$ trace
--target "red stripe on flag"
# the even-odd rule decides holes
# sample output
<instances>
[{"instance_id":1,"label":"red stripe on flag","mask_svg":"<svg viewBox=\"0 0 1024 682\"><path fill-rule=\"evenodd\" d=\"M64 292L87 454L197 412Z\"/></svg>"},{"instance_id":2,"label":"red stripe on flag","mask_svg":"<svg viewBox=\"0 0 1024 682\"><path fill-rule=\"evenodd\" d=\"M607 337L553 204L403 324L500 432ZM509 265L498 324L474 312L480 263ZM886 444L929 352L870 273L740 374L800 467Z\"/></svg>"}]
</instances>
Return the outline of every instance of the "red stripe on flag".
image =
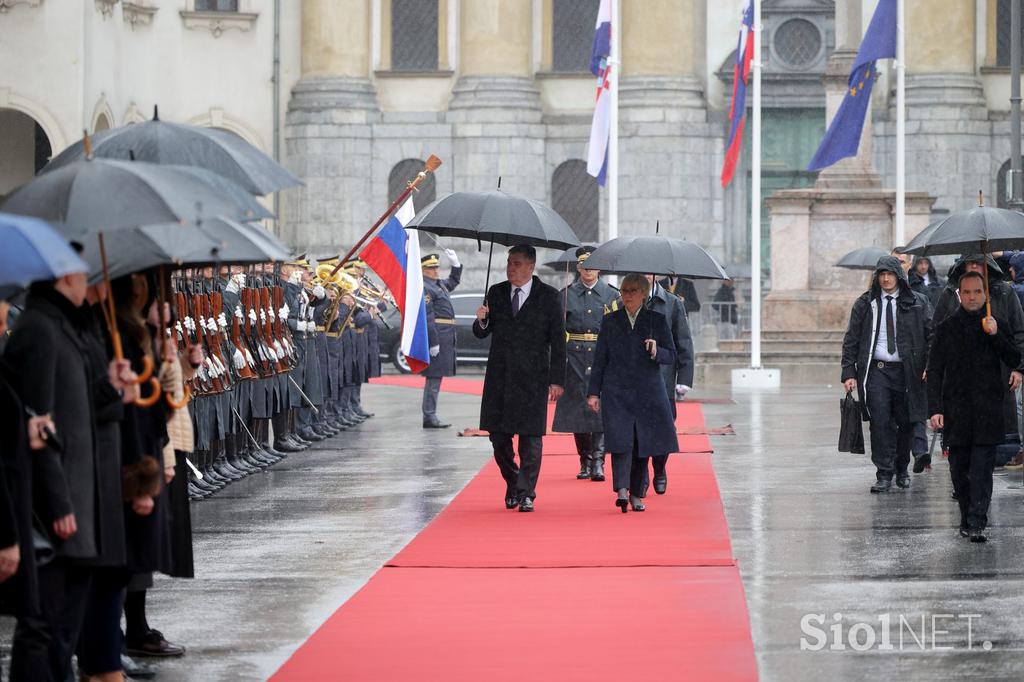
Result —
<instances>
[{"instance_id":1,"label":"red stripe on flag","mask_svg":"<svg viewBox=\"0 0 1024 682\"><path fill-rule=\"evenodd\" d=\"M406 289L407 283L406 272L392 250L380 239L375 237L364 249L360 256L367 264L381 279L387 288L391 291L397 305L404 318L406 301Z\"/></svg>"}]
</instances>

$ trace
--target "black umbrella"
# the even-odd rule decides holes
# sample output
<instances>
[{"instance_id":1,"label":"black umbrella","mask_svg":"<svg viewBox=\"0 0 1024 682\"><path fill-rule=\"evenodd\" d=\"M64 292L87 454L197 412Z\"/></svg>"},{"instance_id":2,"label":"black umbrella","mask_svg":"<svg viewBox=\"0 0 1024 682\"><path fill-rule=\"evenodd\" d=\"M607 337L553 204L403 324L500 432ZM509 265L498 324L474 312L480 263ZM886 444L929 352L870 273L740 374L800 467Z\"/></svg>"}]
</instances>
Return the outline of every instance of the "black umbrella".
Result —
<instances>
[{"instance_id":1,"label":"black umbrella","mask_svg":"<svg viewBox=\"0 0 1024 682\"><path fill-rule=\"evenodd\" d=\"M406 227L432 232L437 235L475 239L479 244L485 241L491 242L488 264L487 286L489 286L490 266L494 243L510 246L521 244L560 249L579 246L580 242L571 228L554 210L538 202L499 191L485 192L456 192L433 202L416 215Z\"/></svg>"},{"instance_id":2,"label":"black umbrella","mask_svg":"<svg viewBox=\"0 0 1024 682\"><path fill-rule=\"evenodd\" d=\"M881 257L890 255L890 252L878 247L871 246L856 249L844 255L834 266L848 269L863 270L874 270L878 261Z\"/></svg>"},{"instance_id":3,"label":"black umbrella","mask_svg":"<svg viewBox=\"0 0 1024 682\"><path fill-rule=\"evenodd\" d=\"M708 252L695 243L664 236L617 237L599 246L587 260L587 267L615 274L641 273L674 277L679 276L691 279L729 279L729 275Z\"/></svg>"},{"instance_id":4,"label":"black umbrella","mask_svg":"<svg viewBox=\"0 0 1024 682\"><path fill-rule=\"evenodd\" d=\"M738 262L725 265L724 269L731 280L746 279L750 279L752 274L751 265L749 261L747 262Z\"/></svg>"},{"instance_id":5,"label":"black umbrella","mask_svg":"<svg viewBox=\"0 0 1024 682\"><path fill-rule=\"evenodd\" d=\"M91 138L92 152L96 157L126 160L133 159L164 165L185 165L208 169L235 182L253 195L264 195L274 191L303 184L299 179L267 155L235 134L222 130L162 121L154 114L153 120L103 131ZM86 155L84 140L80 140L66 149L45 166L41 173L47 173L84 159Z\"/></svg>"},{"instance_id":6,"label":"black umbrella","mask_svg":"<svg viewBox=\"0 0 1024 682\"><path fill-rule=\"evenodd\" d=\"M211 172L193 168L183 169L147 163L96 159L74 163L55 171L38 176L12 193L3 203L4 211L66 223L86 229L109 231L138 226L221 215L240 220L254 220L262 207L244 192L226 192L222 189L228 180L220 178L210 182ZM245 205L239 205L239 197L245 197Z\"/></svg>"},{"instance_id":7,"label":"black umbrella","mask_svg":"<svg viewBox=\"0 0 1024 682\"><path fill-rule=\"evenodd\" d=\"M576 252L581 247L577 246L568 248L560 254L558 258L544 263L542 265L557 272L571 273L576 271L578 260ZM580 246L590 246L595 247L598 245L593 242L584 242Z\"/></svg>"}]
</instances>

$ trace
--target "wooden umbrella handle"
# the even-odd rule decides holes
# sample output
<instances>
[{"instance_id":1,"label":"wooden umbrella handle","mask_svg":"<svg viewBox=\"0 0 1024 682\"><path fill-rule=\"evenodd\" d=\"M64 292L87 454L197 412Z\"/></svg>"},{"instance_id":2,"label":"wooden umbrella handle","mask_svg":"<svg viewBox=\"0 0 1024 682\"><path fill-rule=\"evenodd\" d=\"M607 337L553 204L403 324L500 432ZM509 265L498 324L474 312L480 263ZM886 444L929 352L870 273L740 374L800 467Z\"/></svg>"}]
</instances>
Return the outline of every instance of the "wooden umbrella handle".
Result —
<instances>
[{"instance_id":1,"label":"wooden umbrella handle","mask_svg":"<svg viewBox=\"0 0 1024 682\"><path fill-rule=\"evenodd\" d=\"M164 397L166 402L172 409L177 410L184 408L190 401L191 395L191 389L186 383L183 387L184 392L182 401L176 401L170 393L164 391Z\"/></svg>"},{"instance_id":2,"label":"wooden umbrella handle","mask_svg":"<svg viewBox=\"0 0 1024 682\"><path fill-rule=\"evenodd\" d=\"M141 407L152 407L159 399L162 392L159 381L155 377L148 380L153 390L152 394L147 397L137 399L134 404Z\"/></svg>"}]
</instances>

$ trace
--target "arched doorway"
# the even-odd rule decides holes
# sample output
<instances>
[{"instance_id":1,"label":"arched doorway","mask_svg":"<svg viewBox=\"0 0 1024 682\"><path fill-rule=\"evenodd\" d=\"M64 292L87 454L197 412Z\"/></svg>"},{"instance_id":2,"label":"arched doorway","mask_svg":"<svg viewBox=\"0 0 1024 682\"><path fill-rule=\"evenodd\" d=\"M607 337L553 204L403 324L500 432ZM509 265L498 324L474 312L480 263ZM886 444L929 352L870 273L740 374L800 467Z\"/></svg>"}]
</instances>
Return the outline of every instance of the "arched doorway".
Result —
<instances>
[{"instance_id":1,"label":"arched doorway","mask_svg":"<svg viewBox=\"0 0 1024 682\"><path fill-rule=\"evenodd\" d=\"M48 161L52 154L51 141L37 121L27 114L12 109L0 108L0 200L17 187L29 181Z\"/></svg>"}]
</instances>

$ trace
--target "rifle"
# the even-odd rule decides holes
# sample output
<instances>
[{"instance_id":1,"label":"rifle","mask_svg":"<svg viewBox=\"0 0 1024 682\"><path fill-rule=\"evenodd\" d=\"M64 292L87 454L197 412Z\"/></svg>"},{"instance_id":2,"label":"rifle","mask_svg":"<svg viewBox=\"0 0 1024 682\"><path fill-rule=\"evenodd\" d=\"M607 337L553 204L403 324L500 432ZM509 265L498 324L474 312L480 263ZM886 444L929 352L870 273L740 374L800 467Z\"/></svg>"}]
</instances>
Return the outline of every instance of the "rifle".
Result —
<instances>
[{"instance_id":1,"label":"rifle","mask_svg":"<svg viewBox=\"0 0 1024 682\"><path fill-rule=\"evenodd\" d=\"M227 389L234 383L232 379L229 364L224 361L223 343L218 322L218 314L221 308L214 309L213 298L219 294L211 293L202 297L203 304L207 319L208 335L208 340L216 362L221 373L222 386Z\"/></svg>"},{"instance_id":2,"label":"rifle","mask_svg":"<svg viewBox=\"0 0 1024 682\"><path fill-rule=\"evenodd\" d=\"M206 354L206 359L204 363L213 393L221 393L225 388L220 378L221 373L217 363L217 359L213 353L203 307L203 294L193 294L192 301L192 308L196 315L196 326L197 342L201 343Z\"/></svg>"},{"instance_id":3,"label":"rifle","mask_svg":"<svg viewBox=\"0 0 1024 682\"><path fill-rule=\"evenodd\" d=\"M262 312L261 316L263 324L263 331L265 340L273 356L272 361L273 366L276 373L282 373L287 369L280 359L284 355L283 349L273 334L273 326L271 320L273 313L271 309L270 290L265 287L258 290Z\"/></svg>"}]
</instances>

